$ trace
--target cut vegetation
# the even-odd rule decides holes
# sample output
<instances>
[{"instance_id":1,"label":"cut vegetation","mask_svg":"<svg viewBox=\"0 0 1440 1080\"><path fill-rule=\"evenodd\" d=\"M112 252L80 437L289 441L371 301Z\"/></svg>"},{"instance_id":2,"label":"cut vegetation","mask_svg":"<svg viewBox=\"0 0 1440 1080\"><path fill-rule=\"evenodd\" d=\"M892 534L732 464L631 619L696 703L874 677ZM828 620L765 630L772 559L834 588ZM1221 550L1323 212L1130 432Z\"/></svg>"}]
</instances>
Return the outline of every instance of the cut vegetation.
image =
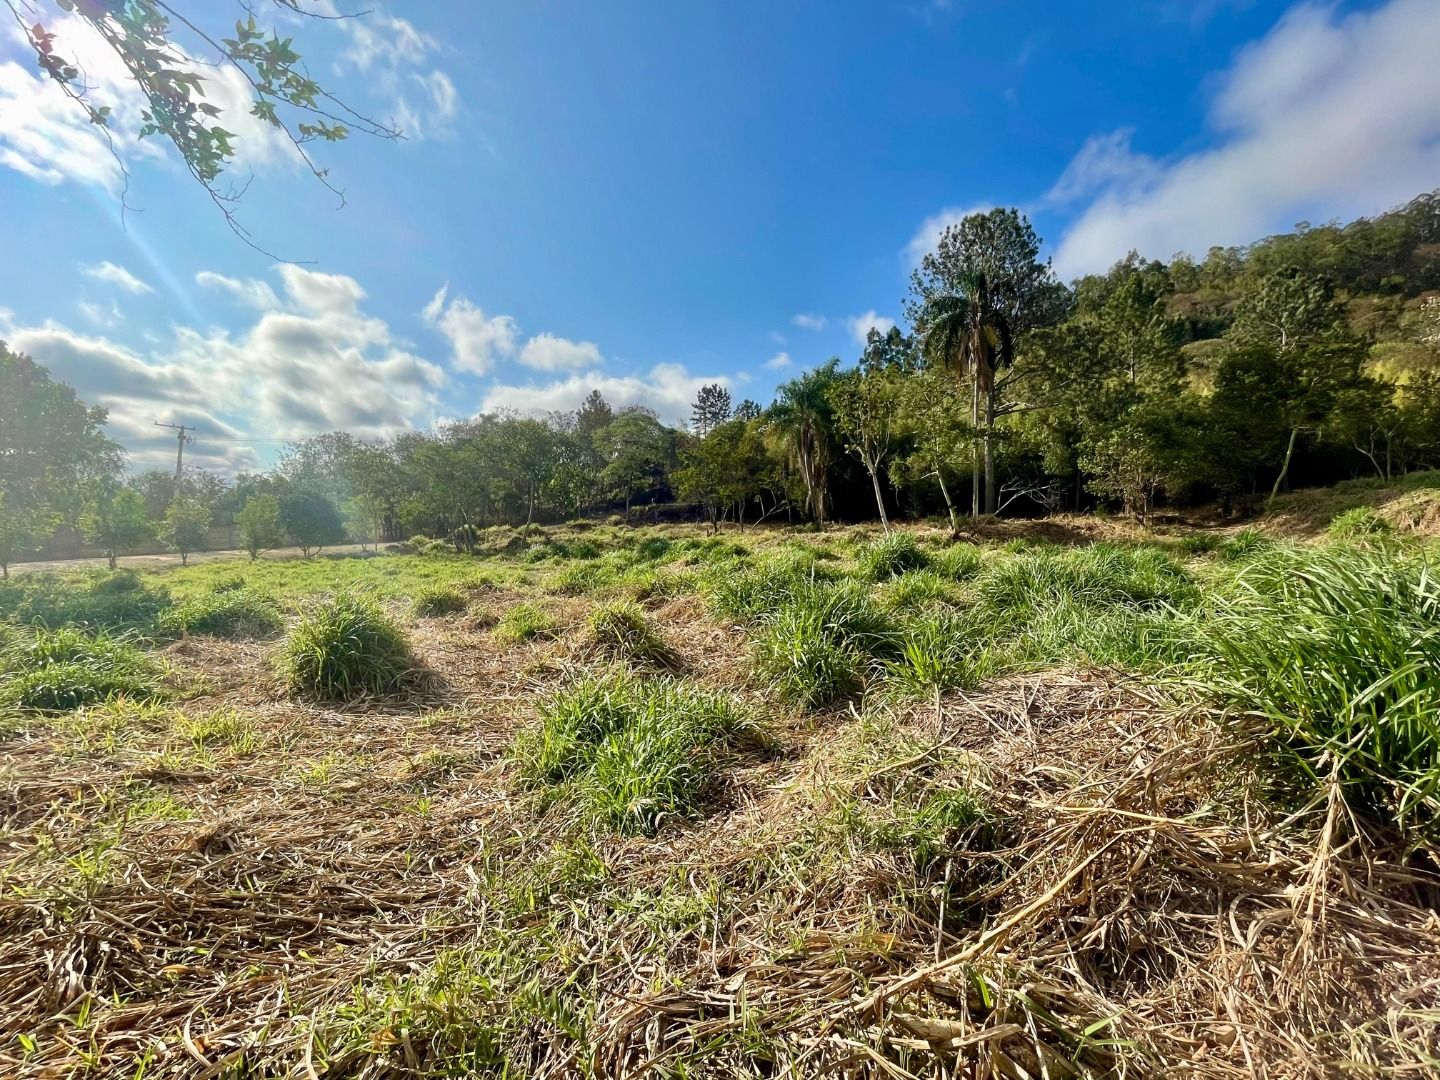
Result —
<instances>
[{"instance_id":1,"label":"cut vegetation","mask_svg":"<svg viewBox=\"0 0 1440 1080\"><path fill-rule=\"evenodd\" d=\"M695 529L540 531L509 552L252 564L242 579L205 566L119 579L44 578L4 593L5 881L0 930L11 965L0 981L5 1067L20 1075L186 1076L220 1065L238 1075L401 1076L640 1075L1286 1076L1423 1075L1432 1067L1440 981L1440 931L1436 931L1440 600L1433 549L1351 513L1321 541L1297 545L1261 531L1072 545L955 543L938 530L751 532L741 540L701 538Z\"/></svg>"}]
</instances>

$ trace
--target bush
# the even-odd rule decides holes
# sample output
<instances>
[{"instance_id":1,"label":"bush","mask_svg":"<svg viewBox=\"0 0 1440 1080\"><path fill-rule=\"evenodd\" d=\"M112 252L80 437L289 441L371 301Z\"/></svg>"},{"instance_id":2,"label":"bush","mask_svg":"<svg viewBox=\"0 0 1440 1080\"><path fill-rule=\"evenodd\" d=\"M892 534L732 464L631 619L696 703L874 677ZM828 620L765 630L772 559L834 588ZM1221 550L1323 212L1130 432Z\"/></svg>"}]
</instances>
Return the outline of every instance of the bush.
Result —
<instances>
[{"instance_id":1,"label":"bush","mask_svg":"<svg viewBox=\"0 0 1440 1080\"><path fill-rule=\"evenodd\" d=\"M1267 717L1292 759L1312 781L1323 781L1335 770L1351 806L1417 829L1432 839L1440 834L1440 596L1440 577L1432 562L1352 549L1276 554L1244 569L1199 628L1202 665L1194 680L1225 703Z\"/></svg>"},{"instance_id":2,"label":"bush","mask_svg":"<svg viewBox=\"0 0 1440 1080\"><path fill-rule=\"evenodd\" d=\"M416 665L404 633L372 602L354 597L340 597L321 602L305 614L287 638L280 657L282 672L292 693L329 701L345 701L369 697L381 697L396 692L415 674Z\"/></svg>"},{"instance_id":3,"label":"bush","mask_svg":"<svg viewBox=\"0 0 1440 1080\"><path fill-rule=\"evenodd\" d=\"M284 627L284 620L278 604L269 596L245 588L227 589L187 599L165 613L161 620L161 628L172 634L192 634L237 639L246 638L261 639L276 636Z\"/></svg>"},{"instance_id":4,"label":"bush","mask_svg":"<svg viewBox=\"0 0 1440 1080\"><path fill-rule=\"evenodd\" d=\"M693 815L701 806L707 781L740 739L759 741L758 730L748 716L727 697L704 692L671 679L641 680L621 673L578 680L541 705L539 722L518 737L512 751L525 779L538 786L562 785L592 822L622 833L652 833L668 819Z\"/></svg>"},{"instance_id":5,"label":"bush","mask_svg":"<svg viewBox=\"0 0 1440 1080\"><path fill-rule=\"evenodd\" d=\"M557 626L554 619L542 609L532 603L518 603L507 609L497 622L495 632L496 637L502 640L514 642L530 641L542 637L552 637L556 635Z\"/></svg>"},{"instance_id":6,"label":"bush","mask_svg":"<svg viewBox=\"0 0 1440 1080\"><path fill-rule=\"evenodd\" d=\"M453 546L445 540L432 538L421 534L417 534L410 537L407 543L411 553L422 556L430 556L445 555L454 551Z\"/></svg>"},{"instance_id":7,"label":"bush","mask_svg":"<svg viewBox=\"0 0 1440 1080\"><path fill-rule=\"evenodd\" d=\"M467 608L467 598L458 590L450 586L432 585L423 588L413 596L411 608L413 614L419 617L436 617L461 613Z\"/></svg>"},{"instance_id":8,"label":"bush","mask_svg":"<svg viewBox=\"0 0 1440 1080\"><path fill-rule=\"evenodd\" d=\"M677 658L674 652L665 642L647 615L633 601L617 601L601 605L591 612L586 625L587 642L593 650L609 658L633 664L656 666L667 666L673 664Z\"/></svg>"},{"instance_id":9,"label":"bush","mask_svg":"<svg viewBox=\"0 0 1440 1080\"><path fill-rule=\"evenodd\" d=\"M70 628L15 636L0 655L0 705L44 711L64 711L121 697L146 700L163 697L158 668L145 654L126 641L101 636L93 637Z\"/></svg>"},{"instance_id":10,"label":"bush","mask_svg":"<svg viewBox=\"0 0 1440 1080\"><path fill-rule=\"evenodd\" d=\"M905 533L893 533L863 547L856 558L862 574L871 581L881 581L908 571L923 569L929 565L929 557L912 535Z\"/></svg>"},{"instance_id":11,"label":"bush","mask_svg":"<svg viewBox=\"0 0 1440 1080\"><path fill-rule=\"evenodd\" d=\"M1337 515L1330 521L1326 531L1328 538L1337 541L1360 541L1381 538L1393 534L1393 526L1370 507L1354 507Z\"/></svg>"}]
</instances>

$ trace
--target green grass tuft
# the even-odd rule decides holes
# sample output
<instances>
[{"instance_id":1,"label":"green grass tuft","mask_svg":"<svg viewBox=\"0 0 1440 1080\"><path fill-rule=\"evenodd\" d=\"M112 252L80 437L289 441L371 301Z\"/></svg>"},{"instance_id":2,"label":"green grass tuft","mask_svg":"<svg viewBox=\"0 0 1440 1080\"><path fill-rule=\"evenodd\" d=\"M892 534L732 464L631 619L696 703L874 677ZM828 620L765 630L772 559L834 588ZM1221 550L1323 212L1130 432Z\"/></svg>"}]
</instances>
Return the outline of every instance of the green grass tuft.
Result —
<instances>
[{"instance_id":1,"label":"green grass tuft","mask_svg":"<svg viewBox=\"0 0 1440 1080\"><path fill-rule=\"evenodd\" d=\"M1387 537L1394 533L1393 526L1370 507L1354 507L1335 516L1326 528L1326 536L1333 541L1350 542L1372 540Z\"/></svg>"},{"instance_id":2,"label":"green grass tuft","mask_svg":"<svg viewBox=\"0 0 1440 1080\"><path fill-rule=\"evenodd\" d=\"M345 701L386 696L400 690L416 671L416 664L405 635L374 602L354 597L340 597L321 602L309 610L286 638L279 662L284 677L292 693L327 701Z\"/></svg>"},{"instance_id":3,"label":"green grass tuft","mask_svg":"<svg viewBox=\"0 0 1440 1080\"><path fill-rule=\"evenodd\" d=\"M242 587L187 598L165 612L160 621L161 629L173 635L190 634L239 639L244 638L262 639L278 635L284 629L284 618L278 605L270 596Z\"/></svg>"},{"instance_id":4,"label":"green grass tuft","mask_svg":"<svg viewBox=\"0 0 1440 1080\"><path fill-rule=\"evenodd\" d=\"M1352 806L1433 837L1440 836L1440 578L1432 561L1358 549L1302 550L1272 554L1244 568L1195 627L1200 651L1194 682L1232 707L1265 717L1304 774L1316 783L1337 776Z\"/></svg>"},{"instance_id":5,"label":"green grass tuft","mask_svg":"<svg viewBox=\"0 0 1440 1080\"><path fill-rule=\"evenodd\" d=\"M116 699L155 700L165 696L157 664L129 642L104 636L91 636L71 628L16 635L0 654L0 706L56 713Z\"/></svg>"},{"instance_id":6,"label":"green grass tuft","mask_svg":"<svg viewBox=\"0 0 1440 1080\"><path fill-rule=\"evenodd\" d=\"M526 642L541 638L555 637L558 627L553 617L538 605L524 601L508 608L498 620L494 632L497 639L510 642Z\"/></svg>"},{"instance_id":7,"label":"green grass tuft","mask_svg":"<svg viewBox=\"0 0 1440 1080\"><path fill-rule=\"evenodd\" d=\"M668 820L692 816L702 805L708 780L741 740L759 742L759 733L752 720L730 698L702 691L673 679L643 680L623 673L580 679L541 704L538 723L520 734L512 750L524 778L535 786L561 787L593 824L622 833L652 833Z\"/></svg>"},{"instance_id":8,"label":"green grass tuft","mask_svg":"<svg viewBox=\"0 0 1440 1080\"><path fill-rule=\"evenodd\" d=\"M411 610L416 617L438 617L465 612L467 605L467 598L459 589L450 586L437 584L428 586L416 592L412 599Z\"/></svg>"},{"instance_id":9,"label":"green grass tuft","mask_svg":"<svg viewBox=\"0 0 1440 1080\"><path fill-rule=\"evenodd\" d=\"M926 568L930 563L929 555L909 533L897 532L884 537L862 548L857 556L857 564L863 576L869 580L878 582L903 573Z\"/></svg>"},{"instance_id":10,"label":"green grass tuft","mask_svg":"<svg viewBox=\"0 0 1440 1080\"><path fill-rule=\"evenodd\" d=\"M586 638L590 647L603 656L627 663L657 667L673 665L677 659L676 654L664 640L651 620L639 606L632 601L622 600L602 604L591 612L586 623Z\"/></svg>"}]
</instances>

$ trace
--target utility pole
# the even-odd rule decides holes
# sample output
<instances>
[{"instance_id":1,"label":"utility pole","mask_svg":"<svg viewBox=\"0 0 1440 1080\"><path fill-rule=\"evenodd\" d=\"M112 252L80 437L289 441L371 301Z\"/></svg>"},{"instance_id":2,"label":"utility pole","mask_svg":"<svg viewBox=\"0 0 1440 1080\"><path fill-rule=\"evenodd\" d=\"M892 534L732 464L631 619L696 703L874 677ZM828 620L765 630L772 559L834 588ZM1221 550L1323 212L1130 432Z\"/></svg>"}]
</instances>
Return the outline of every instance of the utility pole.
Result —
<instances>
[{"instance_id":1,"label":"utility pole","mask_svg":"<svg viewBox=\"0 0 1440 1080\"><path fill-rule=\"evenodd\" d=\"M194 432L197 428L165 423L155 422L155 426L171 429L177 431L177 456L174 482L176 499L181 496L181 487L183 471L183 457L184 445L194 440L186 432Z\"/></svg>"}]
</instances>

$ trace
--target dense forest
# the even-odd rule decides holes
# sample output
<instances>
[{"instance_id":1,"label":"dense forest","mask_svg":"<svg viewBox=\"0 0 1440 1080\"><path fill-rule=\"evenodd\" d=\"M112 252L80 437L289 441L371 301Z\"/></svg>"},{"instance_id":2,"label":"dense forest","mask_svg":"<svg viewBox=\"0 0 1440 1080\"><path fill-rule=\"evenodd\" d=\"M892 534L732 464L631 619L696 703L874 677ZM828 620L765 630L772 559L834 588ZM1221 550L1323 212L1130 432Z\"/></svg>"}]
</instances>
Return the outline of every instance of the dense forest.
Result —
<instances>
[{"instance_id":1,"label":"dense forest","mask_svg":"<svg viewBox=\"0 0 1440 1080\"><path fill-rule=\"evenodd\" d=\"M289 445L271 472L230 477L162 471L127 473L124 452L105 435L105 417L29 358L0 347L0 567L45 550L59 529L113 557L156 538L183 554L204 547L211 523L231 524L251 553L289 541L308 551L347 538L365 543L424 534L468 547L481 527L602 514L702 515L712 524L912 516L1046 513L1104 506L1147 522L1157 507L1216 502L1226 513L1249 513L1286 486L1321 484L1361 475L1389 476L1440 463L1440 191L1373 219L1312 227L1165 263L1132 255L1111 270L1064 285L1040 256L1042 242L1022 213L1004 208L971 216L947 230L914 272L905 306L909 328L872 333L859 358L833 358L781 386L770 406L734 401L724 385L705 386L686 429L671 428L645 408L614 409L595 391L577 410L539 418L493 413L372 443L335 431Z\"/></svg>"}]
</instances>

